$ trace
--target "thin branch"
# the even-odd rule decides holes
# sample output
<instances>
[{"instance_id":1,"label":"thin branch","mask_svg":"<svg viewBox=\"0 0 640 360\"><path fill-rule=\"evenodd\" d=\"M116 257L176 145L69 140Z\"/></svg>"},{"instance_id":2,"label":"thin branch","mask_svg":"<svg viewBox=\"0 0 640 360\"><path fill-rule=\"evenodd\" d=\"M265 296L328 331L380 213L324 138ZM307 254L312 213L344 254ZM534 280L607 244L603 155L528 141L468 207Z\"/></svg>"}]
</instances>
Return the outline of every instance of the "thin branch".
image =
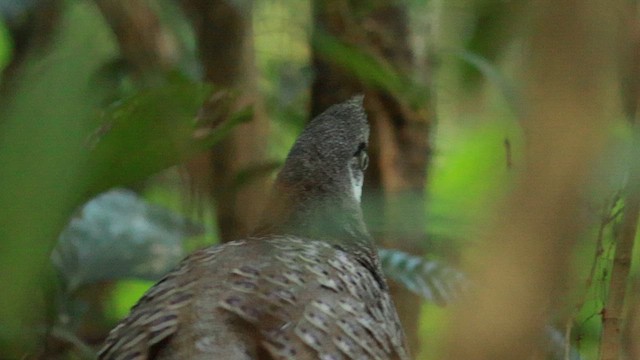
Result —
<instances>
[{"instance_id":1,"label":"thin branch","mask_svg":"<svg viewBox=\"0 0 640 360\"><path fill-rule=\"evenodd\" d=\"M573 328L573 320L577 317L578 313L584 306L591 290L598 266L602 261L605 250L603 245L606 227L619 217L622 212L623 206L616 210L616 208L620 200L620 194L615 192L608 204L604 204L600 216L600 222L597 235L594 256L588 275L585 281L585 290L584 294L574 308L574 312L573 316L567 319L565 335L565 342L566 346L565 353L565 359L569 359L570 353L571 336ZM596 313L584 320L581 326L593 317L600 313Z\"/></svg>"},{"instance_id":2,"label":"thin branch","mask_svg":"<svg viewBox=\"0 0 640 360\"><path fill-rule=\"evenodd\" d=\"M640 336L640 277L636 277L633 283L632 289L628 303L631 307L628 314L628 318L629 320L623 333L623 339L628 359L640 359L640 344L637 340Z\"/></svg>"},{"instance_id":3,"label":"thin branch","mask_svg":"<svg viewBox=\"0 0 640 360\"><path fill-rule=\"evenodd\" d=\"M564 360L570 360L571 350L571 335L573 324L573 318L569 318L566 322L565 328L565 332L564 353Z\"/></svg>"},{"instance_id":4,"label":"thin branch","mask_svg":"<svg viewBox=\"0 0 640 360\"><path fill-rule=\"evenodd\" d=\"M600 360L619 360L621 350L621 328L623 321L623 313L627 287L635 238L638 224L638 217L640 213L640 160L640 129L636 123L633 130L634 134L631 151L632 152L629 177L626 189L626 201L623 218L617 241L606 306L603 312L603 331L600 356Z\"/></svg>"}]
</instances>

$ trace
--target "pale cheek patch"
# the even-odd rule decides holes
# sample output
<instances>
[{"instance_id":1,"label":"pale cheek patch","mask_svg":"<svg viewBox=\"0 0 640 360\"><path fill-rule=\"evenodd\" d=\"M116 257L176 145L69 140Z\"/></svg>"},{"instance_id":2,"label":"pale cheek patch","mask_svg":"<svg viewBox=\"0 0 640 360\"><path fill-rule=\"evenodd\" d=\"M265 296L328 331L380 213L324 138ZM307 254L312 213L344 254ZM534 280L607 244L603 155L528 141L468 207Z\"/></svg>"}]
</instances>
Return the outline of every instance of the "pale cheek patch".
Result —
<instances>
[{"instance_id":1,"label":"pale cheek patch","mask_svg":"<svg viewBox=\"0 0 640 360\"><path fill-rule=\"evenodd\" d=\"M362 189L363 185L363 176L358 177L354 173L352 168L348 167L351 186L353 195L355 199L359 202L361 202Z\"/></svg>"}]
</instances>

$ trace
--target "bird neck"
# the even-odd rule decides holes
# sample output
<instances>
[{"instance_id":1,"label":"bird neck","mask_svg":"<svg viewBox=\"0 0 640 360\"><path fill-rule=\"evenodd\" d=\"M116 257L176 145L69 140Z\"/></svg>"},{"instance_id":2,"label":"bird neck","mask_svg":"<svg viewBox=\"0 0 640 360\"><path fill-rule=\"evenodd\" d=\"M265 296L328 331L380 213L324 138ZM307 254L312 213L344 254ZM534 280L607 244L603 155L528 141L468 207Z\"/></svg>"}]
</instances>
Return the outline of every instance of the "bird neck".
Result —
<instances>
[{"instance_id":1,"label":"bird neck","mask_svg":"<svg viewBox=\"0 0 640 360\"><path fill-rule=\"evenodd\" d=\"M383 278L376 247L365 225L359 201L352 197L339 194L315 193L312 189L303 187L289 186L277 181L263 214L261 222L254 234L254 238L258 239L271 235L286 235L327 242L336 248L352 255L366 268L372 273L382 289L386 289L387 285Z\"/></svg>"},{"instance_id":2,"label":"bird neck","mask_svg":"<svg viewBox=\"0 0 640 360\"><path fill-rule=\"evenodd\" d=\"M256 231L256 235L291 235L318 240L341 246L348 249L354 244L358 248L374 248L371 238L366 228L359 202L351 196L346 196L342 194L333 194L321 193L322 189L291 185L278 182L275 186L263 215L260 225Z\"/></svg>"}]
</instances>

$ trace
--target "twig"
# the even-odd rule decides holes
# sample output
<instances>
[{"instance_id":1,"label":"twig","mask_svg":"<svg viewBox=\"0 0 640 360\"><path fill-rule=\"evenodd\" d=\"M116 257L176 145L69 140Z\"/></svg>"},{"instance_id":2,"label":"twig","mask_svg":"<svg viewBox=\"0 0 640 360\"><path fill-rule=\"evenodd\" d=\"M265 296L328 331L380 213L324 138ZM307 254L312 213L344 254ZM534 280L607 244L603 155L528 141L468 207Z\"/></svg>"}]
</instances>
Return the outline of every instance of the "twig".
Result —
<instances>
[{"instance_id":1,"label":"twig","mask_svg":"<svg viewBox=\"0 0 640 360\"><path fill-rule=\"evenodd\" d=\"M585 293L575 307L573 316L567 320L565 334L565 352L564 357L566 360L570 359L571 339L571 335L573 328L573 321L586 302L592 286L598 266L605 252L603 243L604 243L605 228L612 223L621 213L623 206L616 210L616 206L620 200L620 196L617 192L612 197L608 204L603 204L600 216L600 222L596 239L596 243L594 256L589 273L585 281ZM597 313L584 320L586 322Z\"/></svg>"},{"instance_id":2,"label":"twig","mask_svg":"<svg viewBox=\"0 0 640 360\"><path fill-rule=\"evenodd\" d=\"M573 325L573 318L569 318L566 322L565 329L564 353L564 360L570 360L571 350L571 333Z\"/></svg>"},{"instance_id":3,"label":"twig","mask_svg":"<svg viewBox=\"0 0 640 360\"><path fill-rule=\"evenodd\" d=\"M626 189L626 201L621 228L617 241L606 306L603 310L603 331L600 356L600 360L616 360L620 359L621 343L621 328L627 285L631 264L631 260L640 210L640 163L638 159L640 155L640 129L636 124L633 129L634 133L631 150L632 154L629 177Z\"/></svg>"},{"instance_id":4,"label":"twig","mask_svg":"<svg viewBox=\"0 0 640 360\"><path fill-rule=\"evenodd\" d=\"M511 143L508 137L505 137L504 141L505 153L506 163L506 167L508 170L512 169L513 165L512 154L512 150Z\"/></svg>"},{"instance_id":5,"label":"twig","mask_svg":"<svg viewBox=\"0 0 640 360\"><path fill-rule=\"evenodd\" d=\"M633 285L630 294L630 299L626 299L630 307L628 314L629 321L627 322L625 330L623 334L623 339L627 354L629 359L640 359L640 344L637 340L640 336L640 277L636 276L636 278L632 281Z\"/></svg>"}]
</instances>

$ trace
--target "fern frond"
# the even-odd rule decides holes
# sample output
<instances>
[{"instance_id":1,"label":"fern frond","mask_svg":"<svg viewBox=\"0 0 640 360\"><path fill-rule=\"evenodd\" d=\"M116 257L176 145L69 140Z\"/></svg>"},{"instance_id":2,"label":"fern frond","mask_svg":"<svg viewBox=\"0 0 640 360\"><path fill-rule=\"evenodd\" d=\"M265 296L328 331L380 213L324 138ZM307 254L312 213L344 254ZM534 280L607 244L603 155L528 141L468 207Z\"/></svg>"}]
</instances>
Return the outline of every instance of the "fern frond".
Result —
<instances>
[{"instance_id":1,"label":"fern frond","mask_svg":"<svg viewBox=\"0 0 640 360\"><path fill-rule=\"evenodd\" d=\"M445 264L441 261L433 259L427 259L420 257L411 255L401 251L392 249L379 249L379 255L384 273L390 278L405 286L409 290L421 296L427 300L443 306L456 300L465 290L468 286L468 282L465 275L461 272Z\"/></svg>"}]
</instances>

